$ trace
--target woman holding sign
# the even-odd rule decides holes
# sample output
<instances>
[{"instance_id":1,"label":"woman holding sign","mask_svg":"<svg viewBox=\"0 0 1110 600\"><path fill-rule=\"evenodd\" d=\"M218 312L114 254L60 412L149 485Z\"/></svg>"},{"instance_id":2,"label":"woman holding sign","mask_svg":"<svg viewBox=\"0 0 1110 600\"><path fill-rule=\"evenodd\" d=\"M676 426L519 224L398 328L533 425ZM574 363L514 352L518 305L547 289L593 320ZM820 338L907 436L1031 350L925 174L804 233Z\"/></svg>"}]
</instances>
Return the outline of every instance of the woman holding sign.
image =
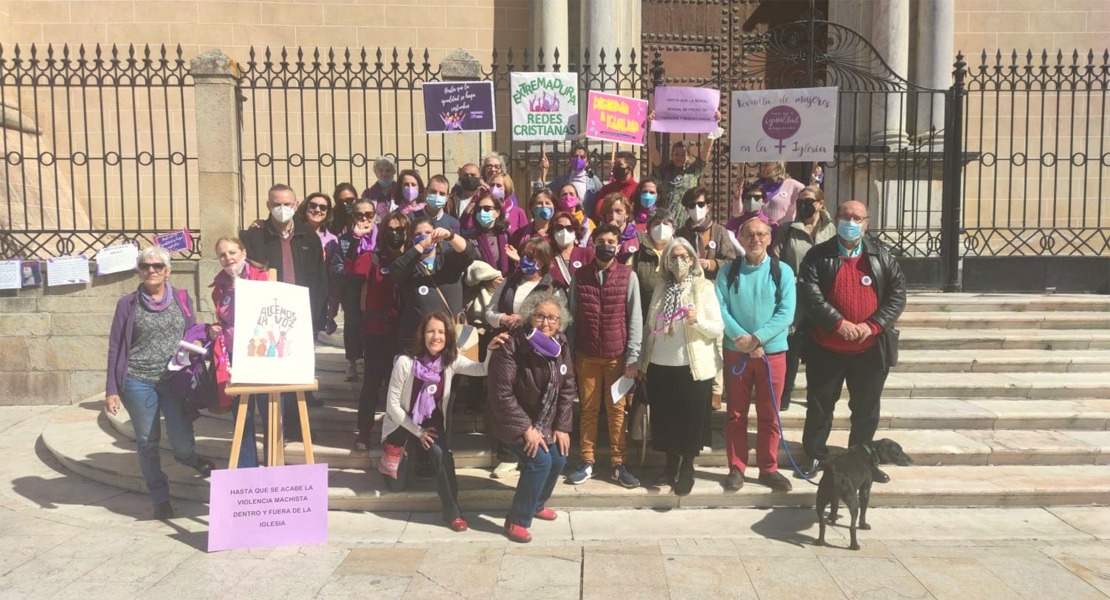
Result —
<instances>
[{"instance_id":1,"label":"woman holding sign","mask_svg":"<svg viewBox=\"0 0 1110 600\"><path fill-rule=\"evenodd\" d=\"M383 475L390 492L401 492L407 487L412 456L427 455L432 465L444 521L453 530L459 532L469 529L458 503L458 488L453 457L447 443L452 381L455 374L483 377L487 374L487 364L472 361L459 354L456 341L454 319L443 312L433 312L422 319L407 350L396 358L389 386L387 405L382 427L383 450L378 469ZM499 347L503 340L495 338L490 345L491 350Z\"/></svg>"},{"instance_id":2,"label":"woman holding sign","mask_svg":"<svg viewBox=\"0 0 1110 600\"><path fill-rule=\"evenodd\" d=\"M136 270L141 282L137 290L124 296L118 301L110 332L104 408L111 414L117 414L121 406L126 410L135 432L141 470L153 504L155 519L170 519L175 514L169 500L168 480L161 467L159 444L161 434L159 414L163 415L175 459L182 464L192 467L205 477L209 476L214 466L212 462L196 455L192 423L186 414L183 399L173 396L164 376L170 361L176 354L184 333L197 323L192 301L186 289L174 289L167 280L171 271L169 254L159 246L143 249L137 256Z\"/></svg>"}]
</instances>

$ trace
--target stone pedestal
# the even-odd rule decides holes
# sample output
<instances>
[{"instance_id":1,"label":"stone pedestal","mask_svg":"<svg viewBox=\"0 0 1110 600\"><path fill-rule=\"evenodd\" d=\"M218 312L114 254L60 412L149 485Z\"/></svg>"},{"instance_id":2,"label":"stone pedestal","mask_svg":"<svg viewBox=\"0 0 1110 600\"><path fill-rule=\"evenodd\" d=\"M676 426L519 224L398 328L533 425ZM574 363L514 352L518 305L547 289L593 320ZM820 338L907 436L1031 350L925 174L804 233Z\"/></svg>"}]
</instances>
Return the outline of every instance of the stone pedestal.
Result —
<instances>
[{"instance_id":1,"label":"stone pedestal","mask_svg":"<svg viewBox=\"0 0 1110 600\"><path fill-rule=\"evenodd\" d=\"M492 135L488 132L454 132L442 134L444 138L444 173L450 180L462 165L469 162L480 163L484 148L489 149L492 145ZM463 48L457 48L440 62L440 72L444 81L477 81L482 79L480 62Z\"/></svg>"}]
</instances>

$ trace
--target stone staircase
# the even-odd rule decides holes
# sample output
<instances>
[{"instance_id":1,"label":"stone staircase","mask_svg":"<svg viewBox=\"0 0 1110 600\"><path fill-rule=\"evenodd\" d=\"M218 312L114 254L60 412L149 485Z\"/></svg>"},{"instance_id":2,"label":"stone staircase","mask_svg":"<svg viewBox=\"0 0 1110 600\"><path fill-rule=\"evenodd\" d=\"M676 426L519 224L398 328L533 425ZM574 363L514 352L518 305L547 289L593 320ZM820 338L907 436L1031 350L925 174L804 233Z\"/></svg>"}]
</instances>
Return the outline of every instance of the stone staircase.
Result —
<instances>
[{"instance_id":1,"label":"stone staircase","mask_svg":"<svg viewBox=\"0 0 1110 600\"><path fill-rule=\"evenodd\" d=\"M913 467L890 467L891 483L877 487L871 502L886 506L1110 504L1110 361L1110 298L1102 296L958 295L914 293L898 327L902 330L901 361L887 380L879 436L896 439L917 462ZM316 460L330 465L330 507L355 510L432 509L439 505L431 483L416 483L407 493L388 494L375 470L379 447L361 453L352 450L358 383L343 382L344 361L338 333L317 350L317 368L325 407L310 408ZM754 483L735 493L723 491L720 484L727 472L721 434L726 415L720 410L714 416L714 446L697 460L699 475L692 495L682 498L655 488L624 489L600 478L581 486L559 485L550 505L568 508L754 506L811 506L815 488L797 479L792 493L774 493ZM46 446L64 465L80 475L133 490L143 489L127 415L106 416L96 398L61 412L42 434ZM460 501L466 510L503 510L510 504L516 477L496 481L488 476L494 460L490 439L483 434L482 417L460 407L452 417L452 445L459 470ZM196 422L198 451L224 465L230 450L231 416L206 415ZM173 495L207 500L207 483L163 454ZM784 435L794 455L799 455L804 412L804 371L799 377L794 406L782 414ZM650 452L642 458L637 449L631 451L630 465L646 482L655 477L662 457ZM848 415L845 392L829 444L843 447L847 440ZM291 442L285 449L288 463L303 462L303 445ZM780 466L791 469L786 453L780 452ZM608 464L603 451L597 463Z\"/></svg>"}]
</instances>

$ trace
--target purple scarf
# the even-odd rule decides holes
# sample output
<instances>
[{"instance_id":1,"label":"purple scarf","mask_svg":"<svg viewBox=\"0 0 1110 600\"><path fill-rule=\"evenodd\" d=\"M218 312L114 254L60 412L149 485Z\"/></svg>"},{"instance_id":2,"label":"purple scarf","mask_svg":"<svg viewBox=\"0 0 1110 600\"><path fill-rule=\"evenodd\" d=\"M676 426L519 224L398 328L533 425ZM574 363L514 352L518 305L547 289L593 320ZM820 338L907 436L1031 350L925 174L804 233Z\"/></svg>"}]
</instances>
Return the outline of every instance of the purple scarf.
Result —
<instances>
[{"instance_id":1,"label":"purple scarf","mask_svg":"<svg viewBox=\"0 0 1110 600\"><path fill-rule=\"evenodd\" d=\"M414 361L413 373L416 379L423 383L412 409L412 416L413 422L419 425L432 415L436 407L435 395L443 379L443 365L442 356L432 359L426 353Z\"/></svg>"},{"instance_id":2,"label":"purple scarf","mask_svg":"<svg viewBox=\"0 0 1110 600\"><path fill-rule=\"evenodd\" d=\"M561 347L559 343L549 336L543 333L537 329L533 329L527 336L528 341L536 352L548 359L554 359L558 357L561 351Z\"/></svg>"},{"instance_id":3,"label":"purple scarf","mask_svg":"<svg viewBox=\"0 0 1110 600\"><path fill-rule=\"evenodd\" d=\"M165 290L163 295L162 300L156 300L149 294L146 291L141 283L139 287L139 295L143 305L148 311L158 313L162 312L168 308L173 299L173 289L167 280L164 285Z\"/></svg>"},{"instance_id":4,"label":"purple scarf","mask_svg":"<svg viewBox=\"0 0 1110 600\"><path fill-rule=\"evenodd\" d=\"M637 237L637 230L634 222L629 222L622 233L621 238L622 243Z\"/></svg>"},{"instance_id":5,"label":"purple scarf","mask_svg":"<svg viewBox=\"0 0 1110 600\"><path fill-rule=\"evenodd\" d=\"M356 236L352 235L355 239L359 240L357 252L360 255L364 253L375 249L377 233L378 233L378 228L376 225L370 232L362 236Z\"/></svg>"},{"instance_id":6,"label":"purple scarf","mask_svg":"<svg viewBox=\"0 0 1110 600\"><path fill-rule=\"evenodd\" d=\"M778 193L785 181L785 179L780 179L772 181L764 180L760 180L759 186L763 191L765 195L764 202L769 202L772 197Z\"/></svg>"}]
</instances>

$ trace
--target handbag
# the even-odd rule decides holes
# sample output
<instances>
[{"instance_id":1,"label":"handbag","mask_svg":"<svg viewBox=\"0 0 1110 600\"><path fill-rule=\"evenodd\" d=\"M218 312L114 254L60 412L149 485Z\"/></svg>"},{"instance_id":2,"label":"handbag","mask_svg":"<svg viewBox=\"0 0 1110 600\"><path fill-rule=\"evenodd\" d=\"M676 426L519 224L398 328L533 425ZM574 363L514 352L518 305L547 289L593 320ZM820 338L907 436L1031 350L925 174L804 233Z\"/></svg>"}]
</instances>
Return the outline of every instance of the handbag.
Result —
<instances>
[{"instance_id":1,"label":"handbag","mask_svg":"<svg viewBox=\"0 0 1110 600\"><path fill-rule=\"evenodd\" d=\"M648 443L650 439L650 406L646 385L639 384L633 394L633 404L629 434L630 440L641 442L640 461L641 467L645 463Z\"/></svg>"},{"instance_id":2,"label":"handbag","mask_svg":"<svg viewBox=\"0 0 1110 600\"><path fill-rule=\"evenodd\" d=\"M400 467L402 461L405 455L405 451L404 447L383 441L383 449L378 466L378 472L393 479L398 479Z\"/></svg>"},{"instance_id":3,"label":"handbag","mask_svg":"<svg viewBox=\"0 0 1110 600\"><path fill-rule=\"evenodd\" d=\"M479 337L477 328L467 322L465 310L455 315L455 323L456 341L459 355L467 358L474 362L478 362L479 350L478 343ZM446 307L446 311L449 315L451 311L450 305L442 292L433 280L434 288Z\"/></svg>"}]
</instances>

